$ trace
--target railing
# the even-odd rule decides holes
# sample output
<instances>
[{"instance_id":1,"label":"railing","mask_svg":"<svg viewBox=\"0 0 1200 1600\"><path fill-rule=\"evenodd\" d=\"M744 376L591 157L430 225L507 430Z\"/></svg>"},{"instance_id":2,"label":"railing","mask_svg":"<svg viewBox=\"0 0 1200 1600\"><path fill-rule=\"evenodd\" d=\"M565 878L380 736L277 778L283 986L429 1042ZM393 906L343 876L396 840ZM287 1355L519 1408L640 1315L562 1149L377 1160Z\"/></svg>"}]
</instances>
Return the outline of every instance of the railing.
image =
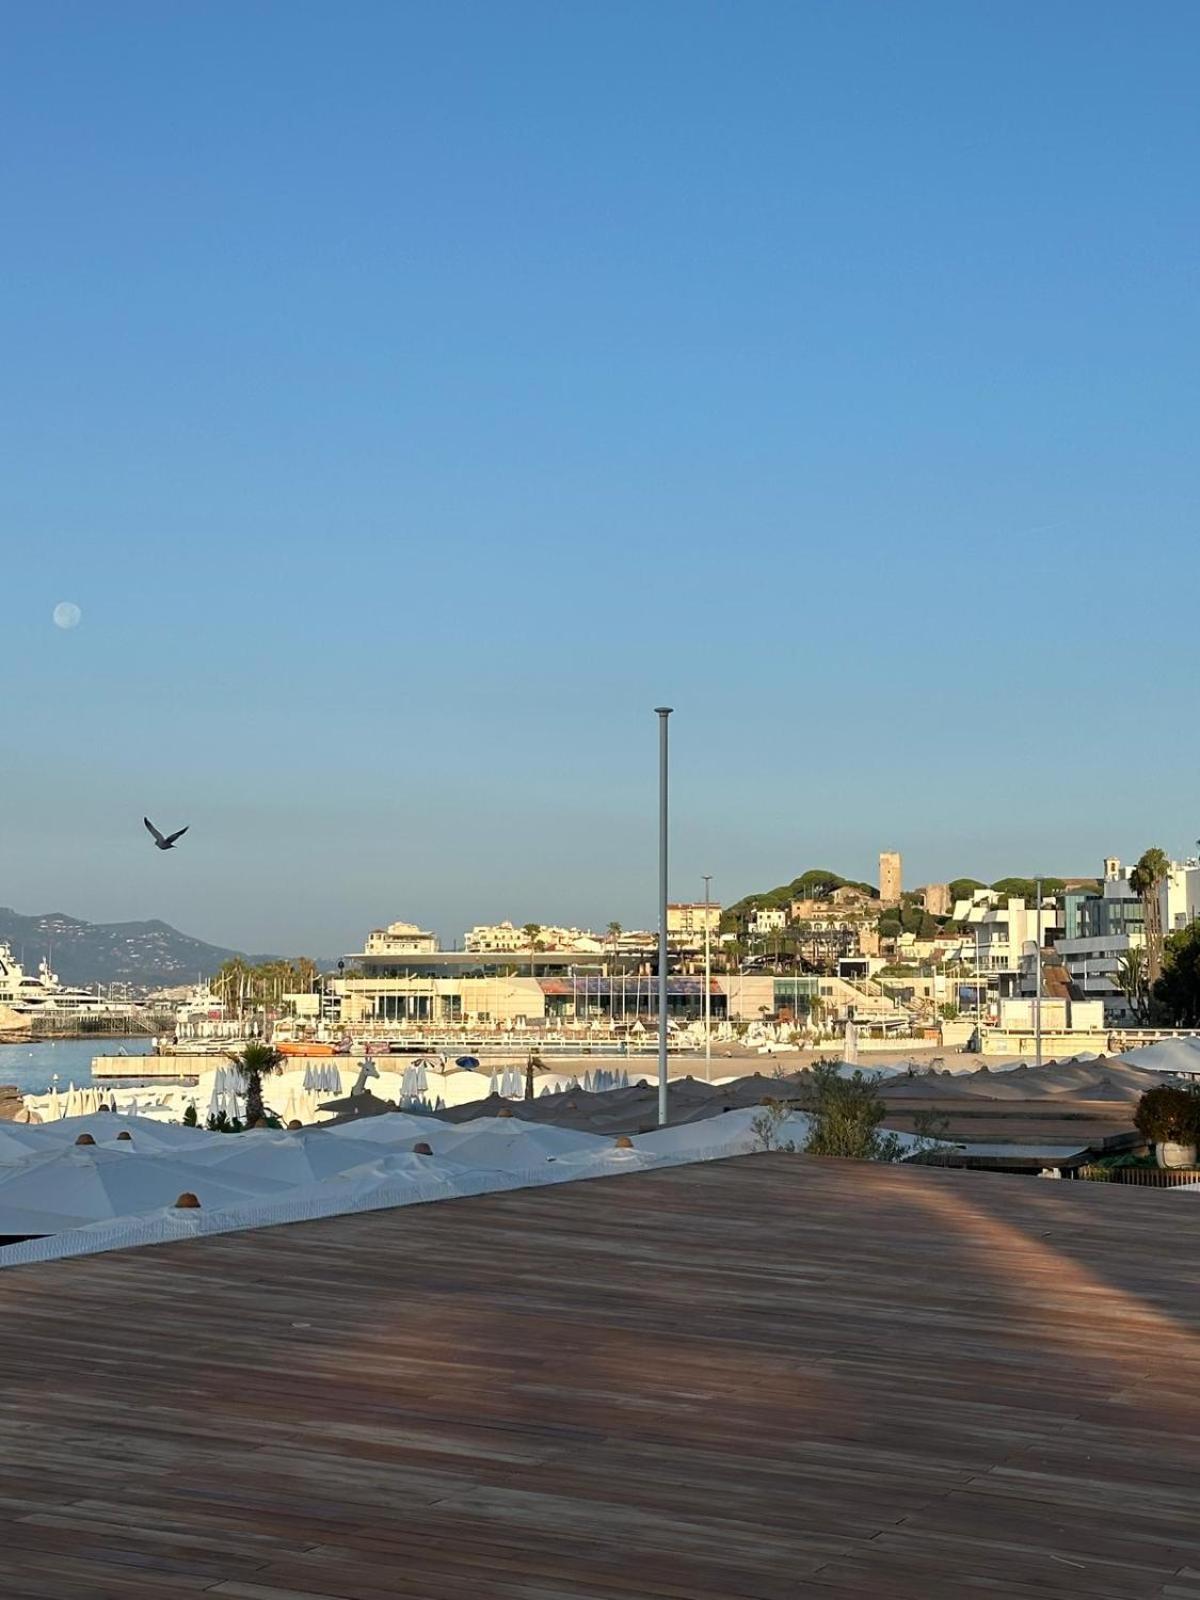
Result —
<instances>
[{"instance_id":1,"label":"railing","mask_svg":"<svg viewBox=\"0 0 1200 1600\"><path fill-rule=\"evenodd\" d=\"M548 1056L590 1056L627 1057L657 1054L657 1032L648 1032L626 1039L581 1030L577 1034L562 1032L518 1031L481 1034L465 1030L451 1033L439 1030L413 1031L386 1025L374 1027L356 1024L346 1030L356 1043L395 1044L409 1052L454 1057L463 1055ZM703 1047L692 1037L668 1036L670 1055L694 1055ZM339 1036L338 1029L329 1030L330 1040ZM402 1050L396 1057L403 1060Z\"/></svg>"},{"instance_id":2,"label":"railing","mask_svg":"<svg viewBox=\"0 0 1200 1600\"><path fill-rule=\"evenodd\" d=\"M1092 1164L1078 1168L1078 1177L1092 1181L1109 1182L1159 1188L1200 1185L1200 1168L1190 1168L1110 1167Z\"/></svg>"},{"instance_id":3,"label":"railing","mask_svg":"<svg viewBox=\"0 0 1200 1600\"><path fill-rule=\"evenodd\" d=\"M174 1020L172 1014L137 1012L111 1014L81 1011L77 1012L35 1011L21 1018L28 1026L27 1030L34 1038L148 1037L171 1032Z\"/></svg>"}]
</instances>

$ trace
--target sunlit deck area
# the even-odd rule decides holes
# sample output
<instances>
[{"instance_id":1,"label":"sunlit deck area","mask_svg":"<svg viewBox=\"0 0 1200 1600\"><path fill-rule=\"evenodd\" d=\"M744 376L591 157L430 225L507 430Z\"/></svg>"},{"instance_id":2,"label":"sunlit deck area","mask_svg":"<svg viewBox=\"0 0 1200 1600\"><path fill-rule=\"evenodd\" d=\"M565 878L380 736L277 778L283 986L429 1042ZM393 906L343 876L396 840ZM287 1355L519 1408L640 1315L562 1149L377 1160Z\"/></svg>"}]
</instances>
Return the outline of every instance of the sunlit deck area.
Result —
<instances>
[{"instance_id":1,"label":"sunlit deck area","mask_svg":"<svg viewBox=\"0 0 1200 1600\"><path fill-rule=\"evenodd\" d=\"M251 1600L489 1600L777 1600L838 1593L927 1600L966 1595L1200 1598L1200 1195L762 1155L638 1175L386 1211L9 1270L0 1274L1 1592L62 1600L207 1594Z\"/></svg>"}]
</instances>

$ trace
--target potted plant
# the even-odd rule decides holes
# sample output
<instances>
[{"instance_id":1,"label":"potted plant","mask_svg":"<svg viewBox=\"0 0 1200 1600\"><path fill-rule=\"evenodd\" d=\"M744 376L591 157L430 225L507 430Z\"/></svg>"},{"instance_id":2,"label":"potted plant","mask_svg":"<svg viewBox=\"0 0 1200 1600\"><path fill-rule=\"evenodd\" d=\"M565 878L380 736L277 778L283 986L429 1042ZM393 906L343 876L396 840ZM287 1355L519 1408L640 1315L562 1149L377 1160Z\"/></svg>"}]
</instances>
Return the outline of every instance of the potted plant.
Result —
<instances>
[{"instance_id":1,"label":"potted plant","mask_svg":"<svg viewBox=\"0 0 1200 1600\"><path fill-rule=\"evenodd\" d=\"M1143 1092L1133 1117L1138 1131L1149 1141L1154 1142L1158 1166L1165 1168L1192 1167L1196 1165L1197 1143L1200 1138L1200 1088L1164 1084Z\"/></svg>"}]
</instances>

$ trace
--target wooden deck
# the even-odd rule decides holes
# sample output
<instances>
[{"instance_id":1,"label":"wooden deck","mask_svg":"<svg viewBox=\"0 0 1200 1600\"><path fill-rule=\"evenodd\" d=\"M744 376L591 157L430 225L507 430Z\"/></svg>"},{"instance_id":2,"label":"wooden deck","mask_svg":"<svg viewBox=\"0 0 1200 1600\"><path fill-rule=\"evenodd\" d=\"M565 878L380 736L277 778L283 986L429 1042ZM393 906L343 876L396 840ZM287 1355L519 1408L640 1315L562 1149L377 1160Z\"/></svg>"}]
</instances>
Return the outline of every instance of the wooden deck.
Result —
<instances>
[{"instance_id":1,"label":"wooden deck","mask_svg":"<svg viewBox=\"0 0 1200 1600\"><path fill-rule=\"evenodd\" d=\"M833 1163L775 1155L249 1233L0 1273L0 1595L60 1599L189 1597L475 1600L778 1600L839 1594L943 1600L962 1595L1200 1599L1200 1197L1087 1184Z\"/></svg>"}]
</instances>

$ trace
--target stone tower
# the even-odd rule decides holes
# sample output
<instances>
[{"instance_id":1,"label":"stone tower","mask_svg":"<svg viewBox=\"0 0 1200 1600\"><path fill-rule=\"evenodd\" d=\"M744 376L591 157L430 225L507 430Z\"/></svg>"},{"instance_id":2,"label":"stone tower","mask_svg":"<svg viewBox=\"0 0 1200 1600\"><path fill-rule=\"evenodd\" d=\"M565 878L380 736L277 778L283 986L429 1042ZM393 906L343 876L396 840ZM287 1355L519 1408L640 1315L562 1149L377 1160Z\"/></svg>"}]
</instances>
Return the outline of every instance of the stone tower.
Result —
<instances>
[{"instance_id":1,"label":"stone tower","mask_svg":"<svg viewBox=\"0 0 1200 1600\"><path fill-rule=\"evenodd\" d=\"M885 904L896 904L900 902L902 891L902 855L896 851L882 851L879 857L879 881L881 902Z\"/></svg>"}]
</instances>

